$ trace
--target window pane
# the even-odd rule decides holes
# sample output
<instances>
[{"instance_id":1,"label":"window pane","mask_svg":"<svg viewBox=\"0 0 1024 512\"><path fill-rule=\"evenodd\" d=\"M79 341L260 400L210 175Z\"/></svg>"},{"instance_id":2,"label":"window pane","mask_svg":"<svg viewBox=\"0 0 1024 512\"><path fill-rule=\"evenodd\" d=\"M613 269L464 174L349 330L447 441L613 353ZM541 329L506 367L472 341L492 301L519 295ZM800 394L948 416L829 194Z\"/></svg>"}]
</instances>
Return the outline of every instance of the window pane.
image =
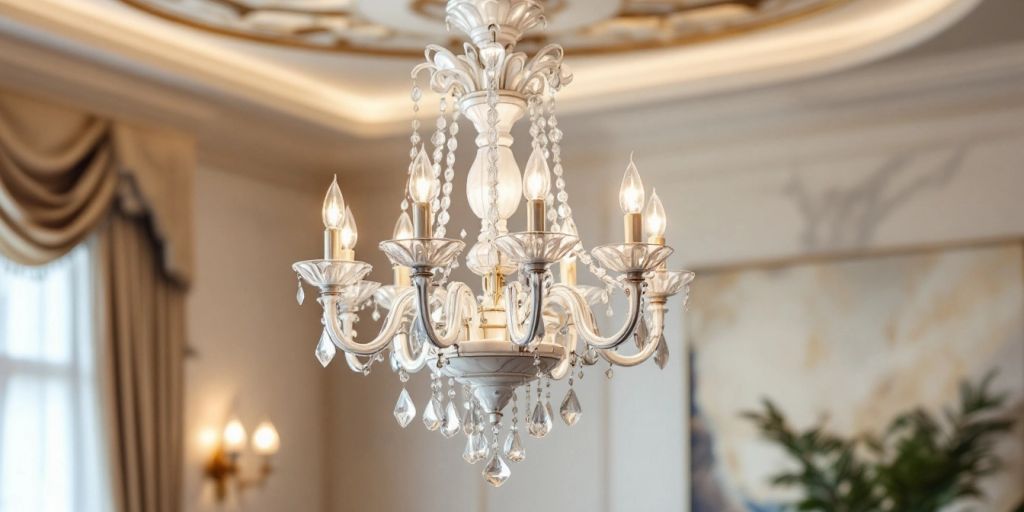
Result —
<instances>
[{"instance_id":1,"label":"window pane","mask_svg":"<svg viewBox=\"0 0 1024 512\"><path fill-rule=\"evenodd\" d=\"M89 247L85 245L54 264L38 269L21 268L0 260L0 511L81 512L106 512L110 510L107 468L101 428L95 351L92 269Z\"/></svg>"}]
</instances>

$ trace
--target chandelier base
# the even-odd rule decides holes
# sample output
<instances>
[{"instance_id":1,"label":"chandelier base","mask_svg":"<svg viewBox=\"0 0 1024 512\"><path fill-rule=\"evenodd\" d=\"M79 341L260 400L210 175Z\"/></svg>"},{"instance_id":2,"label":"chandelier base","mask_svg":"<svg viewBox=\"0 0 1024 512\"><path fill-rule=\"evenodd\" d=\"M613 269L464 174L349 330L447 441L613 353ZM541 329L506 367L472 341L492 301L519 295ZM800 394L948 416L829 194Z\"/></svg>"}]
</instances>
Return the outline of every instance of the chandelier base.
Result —
<instances>
[{"instance_id":1,"label":"chandelier base","mask_svg":"<svg viewBox=\"0 0 1024 512\"><path fill-rule=\"evenodd\" d=\"M513 347L508 340L478 340L460 346L451 354L446 357L447 364L440 370L441 374L453 378L460 383L470 386L482 410L488 414L491 423L496 424L500 422L502 411L510 401L516 389L546 375L557 366L565 353L563 346L547 343L540 343L532 350L525 348Z\"/></svg>"}]
</instances>

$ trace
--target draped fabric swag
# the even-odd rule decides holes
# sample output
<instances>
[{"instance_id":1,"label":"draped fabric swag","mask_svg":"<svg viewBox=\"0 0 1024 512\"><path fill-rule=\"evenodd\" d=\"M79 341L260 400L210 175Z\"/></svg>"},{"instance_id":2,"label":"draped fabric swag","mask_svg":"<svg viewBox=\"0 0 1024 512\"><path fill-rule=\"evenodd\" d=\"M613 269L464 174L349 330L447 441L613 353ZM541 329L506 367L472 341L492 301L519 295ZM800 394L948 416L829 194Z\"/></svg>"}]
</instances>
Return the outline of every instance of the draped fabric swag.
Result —
<instances>
[{"instance_id":1,"label":"draped fabric swag","mask_svg":"<svg viewBox=\"0 0 1024 512\"><path fill-rule=\"evenodd\" d=\"M24 265L42 265L57 259L93 234L97 234L98 361L102 361L104 407L115 504L120 512L177 512L180 508L184 332L184 293L192 274L192 190L195 168L194 142L177 134L126 124L0 90L0 255Z\"/></svg>"}]
</instances>

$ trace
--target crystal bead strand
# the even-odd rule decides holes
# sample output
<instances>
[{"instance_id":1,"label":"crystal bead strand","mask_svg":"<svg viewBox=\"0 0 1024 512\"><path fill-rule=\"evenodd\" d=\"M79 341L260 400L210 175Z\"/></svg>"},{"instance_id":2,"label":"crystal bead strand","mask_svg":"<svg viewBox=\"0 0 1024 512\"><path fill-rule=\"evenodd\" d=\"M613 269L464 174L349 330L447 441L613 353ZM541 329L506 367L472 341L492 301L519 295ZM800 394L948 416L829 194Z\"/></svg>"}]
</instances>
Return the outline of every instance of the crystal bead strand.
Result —
<instances>
[{"instance_id":1,"label":"crystal bead strand","mask_svg":"<svg viewBox=\"0 0 1024 512\"><path fill-rule=\"evenodd\" d=\"M411 122L412 132L410 139L411 146L410 153L410 163L407 174L411 174L412 170L412 164L417 156L421 139L419 134L420 122L418 116L420 108L419 103L422 97L422 91L414 78L410 95L413 102L412 111L413 109L413 118ZM401 210L404 212L408 211L409 205L408 191L403 193L403 198L400 204Z\"/></svg>"},{"instance_id":2,"label":"crystal bead strand","mask_svg":"<svg viewBox=\"0 0 1024 512\"><path fill-rule=\"evenodd\" d=\"M297 285L298 287L296 295L296 300L299 305L303 305L305 294L302 284L302 279L300 275L296 273L297 281Z\"/></svg>"},{"instance_id":3,"label":"crystal bead strand","mask_svg":"<svg viewBox=\"0 0 1024 512\"><path fill-rule=\"evenodd\" d=\"M456 152L458 145L457 136L459 132L459 126L458 122L461 112L458 101L459 96L453 96L451 120L449 124L449 135L447 141L447 153L445 159L445 170L443 176L444 180L441 191L440 209L437 218L437 228L435 232L438 238L444 238L446 234L446 227L450 219L449 209L451 204L451 196L455 174L454 166L456 159ZM438 278L438 283L442 286L447 283L452 270L460 266L458 258L453 258L450 264L442 269Z\"/></svg>"},{"instance_id":4,"label":"crystal bead strand","mask_svg":"<svg viewBox=\"0 0 1024 512\"><path fill-rule=\"evenodd\" d=\"M547 102L548 116L547 126L550 127L548 137L552 162L552 171L555 176L555 182L557 206L556 210L558 222L564 227L568 222L575 225L572 215L572 210L568 202L569 198L566 188L566 182L564 176L564 168L562 163L560 143L564 134L558 126L555 97L553 93ZM621 283L612 278L604 268L589 255L582 243L578 243L573 250L579 261L583 263L593 275L599 278L608 288L615 287L622 287Z\"/></svg>"},{"instance_id":5,"label":"crystal bead strand","mask_svg":"<svg viewBox=\"0 0 1024 512\"><path fill-rule=\"evenodd\" d=\"M440 181L442 170L442 162L446 139L447 117L447 96L441 96L439 100L439 114L436 120L434 133L431 137L431 144L433 144L432 159L432 168L434 179ZM440 213L440 195L431 200L431 211ZM437 216L435 216L435 232L437 224Z\"/></svg>"},{"instance_id":6,"label":"crystal bead strand","mask_svg":"<svg viewBox=\"0 0 1024 512\"><path fill-rule=\"evenodd\" d=\"M487 228L488 233L487 240L492 242L497 237L499 216L497 200L498 188L498 115L497 111L498 95L497 73L496 68L498 63L490 62L488 66L487 102L488 106L487 120L488 130L487 138L488 146L488 188L490 193L487 215Z\"/></svg>"}]
</instances>

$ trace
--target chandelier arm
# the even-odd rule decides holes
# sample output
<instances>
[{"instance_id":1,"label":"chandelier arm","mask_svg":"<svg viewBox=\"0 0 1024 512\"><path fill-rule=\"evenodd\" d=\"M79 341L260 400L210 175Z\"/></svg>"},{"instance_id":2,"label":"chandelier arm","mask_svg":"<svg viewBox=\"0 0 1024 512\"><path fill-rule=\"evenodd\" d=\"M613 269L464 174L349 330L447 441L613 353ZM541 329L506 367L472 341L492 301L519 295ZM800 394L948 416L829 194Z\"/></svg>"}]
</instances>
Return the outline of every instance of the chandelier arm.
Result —
<instances>
[{"instance_id":1,"label":"chandelier arm","mask_svg":"<svg viewBox=\"0 0 1024 512\"><path fill-rule=\"evenodd\" d=\"M367 363L363 363L359 358L360 357L350 353L345 353L345 359L347 364L352 371L356 373L363 373L369 366L369 360Z\"/></svg>"},{"instance_id":2,"label":"chandelier arm","mask_svg":"<svg viewBox=\"0 0 1024 512\"><path fill-rule=\"evenodd\" d=\"M659 340L663 333L664 325L665 308L664 304L656 304L652 303L650 307L652 315L652 326L649 337L646 344L640 351L635 354L627 356L611 350L600 350L599 353L605 360L612 364L625 367L630 367L639 365L647 360L656 353L659 344Z\"/></svg>"},{"instance_id":3,"label":"chandelier arm","mask_svg":"<svg viewBox=\"0 0 1024 512\"><path fill-rule=\"evenodd\" d=\"M530 279L531 295L531 309L526 331L520 331L518 319L519 315L518 304L515 298L513 286L506 287L505 293L507 309L506 313L508 329L512 343L518 346L526 346L536 339L543 338L544 334L543 315L543 303L544 297L543 282L544 268L539 270L531 269Z\"/></svg>"},{"instance_id":4,"label":"chandelier arm","mask_svg":"<svg viewBox=\"0 0 1024 512\"><path fill-rule=\"evenodd\" d=\"M444 349L454 345L463 329L462 327L465 319L463 310L467 303L473 305L473 298L471 290L464 283L458 282L449 284L447 301L443 310L447 319L446 326L443 333L438 333L430 320L430 309L429 304L432 273L428 271L424 272L417 271L412 277L416 293L416 319L427 339L432 345L439 349ZM470 312L475 308L469 307Z\"/></svg>"},{"instance_id":5,"label":"chandelier arm","mask_svg":"<svg viewBox=\"0 0 1024 512\"><path fill-rule=\"evenodd\" d=\"M413 296L413 289L402 291L396 298L393 306L376 338L364 344L355 342L349 334L340 315L336 313L338 305L339 297L334 294L323 294L320 300L323 306L323 322L326 330L332 342L348 354L363 356L374 355L386 347L398 330L401 324L400 320L410 306Z\"/></svg>"},{"instance_id":6,"label":"chandelier arm","mask_svg":"<svg viewBox=\"0 0 1024 512\"><path fill-rule=\"evenodd\" d=\"M426 346L421 347L419 354L414 356L410 341L411 337L405 333L397 333L392 340L392 350L400 366L408 372L417 372L422 369L428 359L430 352Z\"/></svg>"},{"instance_id":7,"label":"chandelier arm","mask_svg":"<svg viewBox=\"0 0 1024 512\"><path fill-rule=\"evenodd\" d=\"M569 332L564 336L564 340L562 344L564 351L563 355L555 367L549 371L550 378L554 380L562 380L568 373L572 371L572 356L578 341L578 335L574 328L570 328Z\"/></svg>"},{"instance_id":8,"label":"chandelier arm","mask_svg":"<svg viewBox=\"0 0 1024 512\"><path fill-rule=\"evenodd\" d=\"M567 285L559 284L552 287L551 294L560 297L563 302L568 305L576 323L580 335L588 344L597 349L612 349L624 342L633 334L640 319L642 298L641 298L643 282L642 276L627 276L625 285L629 298L629 309L626 323L614 334L609 337L601 337L594 321L594 316L586 302L584 297Z\"/></svg>"}]
</instances>

